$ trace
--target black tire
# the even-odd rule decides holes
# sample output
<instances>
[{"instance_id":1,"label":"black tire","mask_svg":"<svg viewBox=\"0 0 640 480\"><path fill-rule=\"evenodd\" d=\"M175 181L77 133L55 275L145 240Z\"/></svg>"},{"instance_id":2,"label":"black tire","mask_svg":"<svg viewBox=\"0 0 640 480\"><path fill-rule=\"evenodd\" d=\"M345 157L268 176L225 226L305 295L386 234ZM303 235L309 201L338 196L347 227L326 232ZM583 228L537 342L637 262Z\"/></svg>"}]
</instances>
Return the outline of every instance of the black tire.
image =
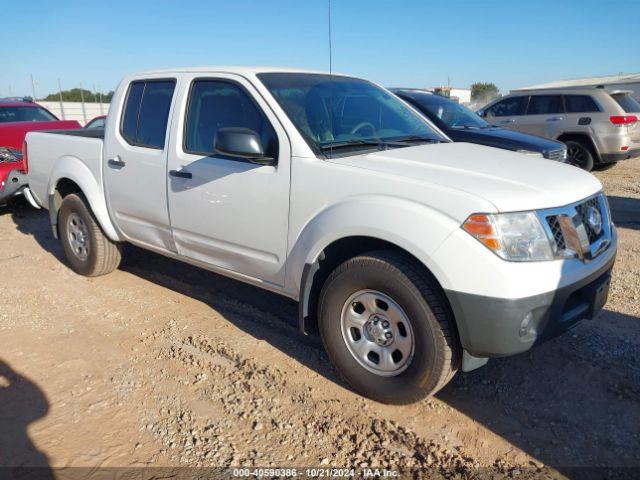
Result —
<instances>
[{"instance_id":1,"label":"black tire","mask_svg":"<svg viewBox=\"0 0 640 480\"><path fill-rule=\"evenodd\" d=\"M83 195L79 193L65 196L58 213L58 233L66 257L71 267L76 273L90 277L104 275L111 272L117 268L121 259L120 245L113 242L105 236L89 207ZM78 238L77 230L82 230L82 245L86 245L86 250L83 246L78 247L79 241L74 244L73 239Z\"/></svg>"},{"instance_id":2,"label":"black tire","mask_svg":"<svg viewBox=\"0 0 640 480\"><path fill-rule=\"evenodd\" d=\"M351 259L341 264L332 272L322 288L319 301L319 328L321 337L329 358L342 376L358 393L384 403L399 404L412 403L437 392L453 377L459 366L461 350L452 316L433 279L409 258L393 251L374 251ZM407 314L415 341L413 355L405 369L392 376L383 376L364 367L351 352L343 335L341 318L347 301L356 293L365 290L377 291L389 297Z\"/></svg>"},{"instance_id":3,"label":"black tire","mask_svg":"<svg viewBox=\"0 0 640 480\"><path fill-rule=\"evenodd\" d=\"M567 148L567 162L586 171L590 171L593 169L595 162L593 153L590 147L582 142L573 140L565 141Z\"/></svg>"}]
</instances>

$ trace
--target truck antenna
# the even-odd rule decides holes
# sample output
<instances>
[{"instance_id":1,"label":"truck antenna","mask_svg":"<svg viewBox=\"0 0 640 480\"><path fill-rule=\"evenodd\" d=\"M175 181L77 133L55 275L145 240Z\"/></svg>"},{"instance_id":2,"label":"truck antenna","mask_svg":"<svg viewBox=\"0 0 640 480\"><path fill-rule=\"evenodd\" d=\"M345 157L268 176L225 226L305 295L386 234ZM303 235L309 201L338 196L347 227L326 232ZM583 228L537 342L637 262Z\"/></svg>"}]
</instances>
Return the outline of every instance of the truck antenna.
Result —
<instances>
[{"instance_id":1,"label":"truck antenna","mask_svg":"<svg viewBox=\"0 0 640 480\"><path fill-rule=\"evenodd\" d=\"M332 4L331 0L328 0L328 28L329 50L329 76L330 84L333 79L332 76L332 28L331 23L332 13L331 8ZM333 132L333 91L330 86L329 99L329 126L331 134L330 143L330 149L329 154L332 158Z\"/></svg>"},{"instance_id":2,"label":"truck antenna","mask_svg":"<svg viewBox=\"0 0 640 480\"><path fill-rule=\"evenodd\" d=\"M332 12L331 11L331 0L328 0L328 24L329 46L329 72L331 76L332 74L332 35L331 16Z\"/></svg>"}]
</instances>

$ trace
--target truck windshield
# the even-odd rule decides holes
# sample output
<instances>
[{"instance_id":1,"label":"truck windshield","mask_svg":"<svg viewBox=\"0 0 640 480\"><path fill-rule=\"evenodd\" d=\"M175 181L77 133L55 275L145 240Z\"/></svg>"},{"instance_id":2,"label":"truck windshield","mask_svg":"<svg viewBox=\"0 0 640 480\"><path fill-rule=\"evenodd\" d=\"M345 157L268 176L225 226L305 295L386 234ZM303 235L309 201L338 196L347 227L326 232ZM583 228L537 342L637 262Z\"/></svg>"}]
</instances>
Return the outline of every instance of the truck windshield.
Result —
<instances>
[{"instance_id":1,"label":"truck windshield","mask_svg":"<svg viewBox=\"0 0 640 480\"><path fill-rule=\"evenodd\" d=\"M18 106L6 106L4 107L0 107L0 123L17 122L55 121L58 119L42 107Z\"/></svg>"},{"instance_id":2,"label":"truck windshield","mask_svg":"<svg viewBox=\"0 0 640 480\"><path fill-rule=\"evenodd\" d=\"M393 95L367 81L349 77L318 74L277 73L263 73L258 76L314 151L323 155L329 156L359 153L364 150L406 147L422 143L434 143L447 141L420 116Z\"/></svg>"}]
</instances>

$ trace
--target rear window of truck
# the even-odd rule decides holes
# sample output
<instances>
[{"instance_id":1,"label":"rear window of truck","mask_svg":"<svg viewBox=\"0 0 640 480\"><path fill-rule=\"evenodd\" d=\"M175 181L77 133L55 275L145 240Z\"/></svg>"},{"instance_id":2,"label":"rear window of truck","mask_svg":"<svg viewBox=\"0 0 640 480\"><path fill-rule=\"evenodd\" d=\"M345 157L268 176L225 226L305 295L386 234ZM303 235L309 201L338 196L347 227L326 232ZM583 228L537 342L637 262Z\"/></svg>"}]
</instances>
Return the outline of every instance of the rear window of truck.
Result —
<instances>
[{"instance_id":1,"label":"rear window of truck","mask_svg":"<svg viewBox=\"0 0 640 480\"><path fill-rule=\"evenodd\" d=\"M629 94L615 94L611 96L620 106L626 113L636 113L640 112L640 102L639 102Z\"/></svg>"},{"instance_id":2,"label":"rear window of truck","mask_svg":"<svg viewBox=\"0 0 640 480\"><path fill-rule=\"evenodd\" d=\"M121 127L121 134L131 145L160 149L164 148L169 113L175 87L175 80L150 80L146 81L135 81L130 84L126 99Z\"/></svg>"}]
</instances>

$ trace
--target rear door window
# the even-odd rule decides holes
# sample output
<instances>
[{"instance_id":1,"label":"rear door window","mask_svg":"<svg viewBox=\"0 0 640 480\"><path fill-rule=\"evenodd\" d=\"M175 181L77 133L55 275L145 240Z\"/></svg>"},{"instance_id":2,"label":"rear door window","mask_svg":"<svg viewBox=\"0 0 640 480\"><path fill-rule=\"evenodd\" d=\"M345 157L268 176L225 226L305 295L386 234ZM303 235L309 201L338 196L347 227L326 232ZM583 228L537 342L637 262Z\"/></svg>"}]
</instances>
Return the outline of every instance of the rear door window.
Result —
<instances>
[{"instance_id":1,"label":"rear door window","mask_svg":"<svg viewBox=\"0 0 640 480\"><path fill-rule=\"evenodd\" d=\"M129 144L158 149L164 148L169 113L175 87L175 80L150 80L131 83L124 109L124 113L120 132Z\"/></svg>"},{"instance_id":2,"label":"rear door window","mask_svg":"<svg viewBox=\"0 0 640 480\"><path fill-rule=\"evenodd\" d=\"M493 116L498 117L523 115L525 112L528 96L518 96L516 97L512 97L502 100L485 110L486 116Z\"/></svg>"},{"instance_id":3,"label":"rear door window","mask_svg":"<svg viewBox=\"0 0 640 480\"><path fill-rule=\"evenodd\" d=\"M564 97L566 112L569 113L581 113L598 112L601 110L593 99L593 98L587 95L565 95Z\"/></svg>"},{"instance_id":4,"label":"rear door window","mask_svg":"<svg viewBox=\"0 0 640 480\"><path fill-rule=\"evenodd\" d=\"M620 106L626 113L636 113L640 112L640 102L639 102L629 94L615 94L611 96Z\"/></svg>"},{"instance_id":5,"label":"rear door window","mask_svg":"<svg viewBox=\"0 0 640 480\"><path fill-rule=\"evenodd\" d=\"M534 95L531 96L527 110L527 115L539 115L563 113L562 96L558 95Z\"/></svg>"}]
</instances>

